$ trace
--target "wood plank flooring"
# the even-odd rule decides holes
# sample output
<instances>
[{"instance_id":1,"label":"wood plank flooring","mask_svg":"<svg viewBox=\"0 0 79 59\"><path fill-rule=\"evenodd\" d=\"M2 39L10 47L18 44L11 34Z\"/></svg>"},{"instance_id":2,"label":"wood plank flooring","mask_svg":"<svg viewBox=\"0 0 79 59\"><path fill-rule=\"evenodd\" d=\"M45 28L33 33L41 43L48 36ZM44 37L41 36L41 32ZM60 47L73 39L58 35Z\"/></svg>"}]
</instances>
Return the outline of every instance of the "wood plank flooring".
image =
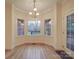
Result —
<instances>
[{"instance_id":1,"label":"wood plank flooring","mask_svg":"<svg viewBox=\"0 0 79 59\"><path fill-rule=\"evenodd\" d=\"M56 54L55 50L49 47L44 45L45 46L41 45L25 45L18 47L14 49L12 54L9 56L5 58L8 59L61 59L59 55L57 54Z\"/></svg>"}]
</instances>

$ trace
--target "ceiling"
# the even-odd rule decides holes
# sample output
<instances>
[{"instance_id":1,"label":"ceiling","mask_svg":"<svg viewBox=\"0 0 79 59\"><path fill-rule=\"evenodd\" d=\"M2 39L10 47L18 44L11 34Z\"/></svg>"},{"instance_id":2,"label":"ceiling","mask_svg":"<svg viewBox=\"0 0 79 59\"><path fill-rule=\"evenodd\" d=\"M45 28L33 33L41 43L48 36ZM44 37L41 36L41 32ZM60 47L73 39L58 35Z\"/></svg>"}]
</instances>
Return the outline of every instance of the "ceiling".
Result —
<instances>
[{"instance_id":1,"label":"ceiling","mask_svg":"<svg viewBox=\"0 0 79 59\"><path fill-rule=\"evenodd\" d=\"M27 11L28 12L33 10L33 0L13 0L12 2L16 8L20 9L24 11ZM36 7L38 10L38 12L41 12L46 10L50 8L54 8L52 6L55 4L56 0L36 0Z\"/></svg>"}]
</instances>

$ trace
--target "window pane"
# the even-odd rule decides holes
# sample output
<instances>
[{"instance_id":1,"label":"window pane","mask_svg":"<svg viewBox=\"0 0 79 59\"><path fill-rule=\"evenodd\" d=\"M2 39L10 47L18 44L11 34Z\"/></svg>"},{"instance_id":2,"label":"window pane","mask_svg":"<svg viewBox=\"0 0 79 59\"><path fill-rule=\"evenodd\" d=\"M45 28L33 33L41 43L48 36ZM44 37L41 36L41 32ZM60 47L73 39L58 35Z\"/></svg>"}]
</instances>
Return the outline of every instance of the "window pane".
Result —
<instances>
[{"instance_id":1,"label":"window pane","mask_svg":"<svg viewBox=\"0 0 79 59\"><path fill-rule=\"evenodd\" d=\"M70 14L72 15L67 16L67 48L72 49L70 50L74 51L74 14Z\"/></svg>"},{"instance_id":2,"label":"window pane","mask_svg":"<svg viewBox=\"0 0 79 59\"><path fill-rule=\"evenodd\" d=\"M51 34L51 19L47 19L46 21L45 19L45 31L44 29L45 35L50 36Z\"/></svg>"},{"instance_id":3,"label":"window pane","mask_svg":"<svg viewBox=\"0 0 79 59\"><path fill-rule=\"evenodd\" d=\"M18 19L17 22L17 29L18 35L22 36L23 34L24 36L24 20Z\"/></svg>"},{"instance_id":4,"label":"window pane","mask_svg":"<svg viewBox=\"0 0 79 59\"><path fill-rule=\"evenodd\" d=\"M36 21L38 20L34 21L28 21L28 35L33 36L39 35L40 33L40 21Z\"/></svg>"}]
</instances>

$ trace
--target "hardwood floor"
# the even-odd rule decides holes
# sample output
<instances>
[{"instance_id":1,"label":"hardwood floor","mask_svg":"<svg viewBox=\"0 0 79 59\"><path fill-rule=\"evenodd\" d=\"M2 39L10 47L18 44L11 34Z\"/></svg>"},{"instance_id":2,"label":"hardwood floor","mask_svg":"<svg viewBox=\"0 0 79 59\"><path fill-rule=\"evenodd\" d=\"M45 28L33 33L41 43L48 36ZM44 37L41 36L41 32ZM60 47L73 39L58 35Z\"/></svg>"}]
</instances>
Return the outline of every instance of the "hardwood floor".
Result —
<instances>
[{"instance_id":1,"label":"hardwood floor","mask_svg":"<svg viewBox=\"0 0 79 59\"><path fill-rule=\"evenodd\" d=\"M12 54L9 56L5 58L7 59L61 59L59 55L57 54L56 53L54 49L50 47L43 45L25 45L18 47L14 49Z\"/></svg>"}]
</instances>

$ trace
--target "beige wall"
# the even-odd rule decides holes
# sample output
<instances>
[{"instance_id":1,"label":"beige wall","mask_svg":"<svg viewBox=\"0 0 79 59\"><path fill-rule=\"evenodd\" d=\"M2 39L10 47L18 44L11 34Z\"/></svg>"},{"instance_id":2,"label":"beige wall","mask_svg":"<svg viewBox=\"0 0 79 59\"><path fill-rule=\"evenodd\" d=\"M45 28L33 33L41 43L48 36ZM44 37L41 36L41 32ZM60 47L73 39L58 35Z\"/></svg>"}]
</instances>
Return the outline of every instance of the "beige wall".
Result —
<instances>
[{"instance_id":1,"label":"beige wall","mask_svg":"<svg viewBox=\"0 0 79 59\"><path fill-rule=\"evenodd\" d=\"M6 2L8 1L6 0L5 7L5 48L7 49L11 49L12 47L12 6L10 2Z\"/></svg>"},{"instance_id":2,"label":"beige wall","mask_svg":"<svg viewBox=\"0 0 79 59\"><path fill-rule=\"evenodd\" d=\"M62 30L63 34L62 35L62 39L64 39L64 41L66 41L66 16L69 14L74 12L74 0L65 0L63 1L62 2ZM67 42L63 42L65 43ZM63 26L63 24L64 24L64 25ZM65 44L65 46L66 46L66 45Z\"/></svg>"},{"instance_id":3,"label":"beige wall","mask_svg":"<svg viewBox=\"0 0 79 59\"><path fill-rule=\"evenodd\" d=\"M40 28L41 31L40 36L34 37L30 37L26 35L26 34L22 37L20 37L16 34L17 32L16 21L18 18L23 19L24 19L25 23L25 33L27 32L27 23L30 19L31 20L31 18L29 18L29 16L25 14L27 13L24 13L18 9L15 9L17 8L13 6L13 10L12 8L13 12L12 10L13 16L13 18L12 19L14 23L12 24L13 26L13 34L14 32L13 37L13 44L14 46L19 45L25 43L34 43L32 42L36 43L40 42L38 43L44 43L55 46L56 42L55 43L56 39L55 41L56 37L55 35L56 33L56 28L55 27L57 26L54 25L54 26L53 30L55 30L51 32L54 33L50 36L52 37L46 37L44 34L44 20L47 19L51 18L52 20L52 22L55 22L53 24L57 24L56 23L56 7L51 10L52 9L47 10L46 12L48 12L48 14L46 13L47 14L46 16L45 13L42 15L45 15L45 16L41 17L42 16L38 16L40 17L39 19L41 22L41 30ZM47 17L47 18L46 19L46 17ZM32 19L32 20L33 20L34 19ZM15 37L15 38L14 39L14 37Z\"/></svg>"},{"instance_id":4,"label":"beige wall","mask_svg":"<svg viewBox=\"0 0 79 59\"><path fill-rule=\"evenodd\" d=\"M71 50L67 49L66 42L66 16L72 13L74 13L74 0L59 0L56 5L57 9L56 7L56 14L57 20L56 18L57 22L57 25L56 23L57 27L57 33L56 31L57 35L57 45L58 49L62 49L66 51L69 55L73 57L74 54Z\"/></svg>"},{"instance_id":5,"label":"beige wall","mask_svg":"<svg viewBox=\"0 0 79 59\"><path fill-rule=\"evenodd\" d=\"M52 32L50 33L52 33L51 38L47 37L49 38L45 40L49 41L46 43L51 45L56 49L58 48L57 45L57 32L56 34L57 30L57 26L56 23L57 25L56 14L56 4L52 7L54 8L51 8L46 11L41 15L43 17L41 17L44 25L44 21L47 19L51 19L52 21L52 30L51 28ZM44 27L45 26L41 27L44 28ZM48 42L49 42L50 43L48 43Z\"/></svg>"},{"instance_id":6,"label":"beige wall","mask_svg":"<svg viewBox=\"0 0 79 59\"><path fill-rule=\"evenodd\" d=\"M72 13L74 13L74 0L63 0L62 3L62 42L64 45L65 51L71 56L75 55L74 54L72 51L66 48L67 47L66 44L66 16Z\"/></svg>"},{"instance_id":7,"label":"beige wall","mask_svg":"<svg viewBox=\"0 0 79 59\"><path fill-rule=\"evenodd\" d=\"M23 19L25 22L26 17L26 13L25 13L22 11L18 9L13 5L12 6L12 43L13 47L14 47L20 43L20 44L25 42L26 41L22 42L23 41L24 35L23 37L19 37L17 34L17 19ZM21 39L22 41L20 41ZM17 37L18 37L18 38L17 39Z\"/></svg>"},{"instance_id":8,"label":"beige wall","mask_svg":"<svg viewBox=\"0 0 79 59\"><path fill-rule=\"evenodd\" d=\"M61 37L62 33L62 21L61 23L62 17L61 19L62 15L62 8L61 1L59 1L61 0L57 1L56 6L56 21L57 19L56 23L57 21L56 26L57 30L56 34L57 32L56 38L57 36L57 50L60 49L60 50L64 50L62 42L63 42L62 39L62 35Z\"/></svg>"},{"instance_id":9,"label":"beige wall","mask_svg":"<svg viewBox=\"0 0 79 59\"><path fill-rule=\"evenodd\" d=\"M71 50L67 49L66 42L66 16L72 13L74 13L74 0L65 0L61 1L58 1L56 5L56 8L53 8L55 9L49 12L46 12L44 16L44 13L42 16L44 21L45 18L51 18L53 20L54 24L53 26L55 27L53 27L54 29L52 33L55 33L52 39L50 39L49 42L51 40L52 42L51 41L52 46L53 46L58 50L65 50L69 55L73 57L74 54ZM55 11L54 12L54 10L55 10Z\"/></svg>"},{"instance_id":10,"label":"beige wall","mask_svg":"<svg viewBox=\"0 0 79 59\"><path fill-rule=\"evenodd\" d=\"M63 1L58 1L52 8L48 9L41 14L40 15L40 19L39 19L41 22L41 36L35 37L30 37L26 35L26 34L22 37L17 36L17 30L16 23L17 25L16 21L18 18L23 19L24 19L25 23L25 34L27 31L27 21L32 19L27 15L28 14L18 9L13 6L12 7L12 12L11 9L11 5L6 5L6 49L14 47L17 45L19 45L25 43L29 43L27 42L31 43L35 42L36 43L40 42L41 43L45 43L51 45L56 49L60 49L59 50L63 49L67 51L68 52L72 52L73 55L73 52L67 49L66 46L66 17L65 19L66 15L68 15L70 12L71 14L74 8L74 0L61 0ZM53 23L51 24L53 25L52 28L52 33L51 37L48 37L44 36L44 28L43 30L44 26L44 21L45 19L49 19L50 17ZM12 18L11 16L12 14ZM12 26L12 30L11 28ZM8 36L7 34L8 32ZM11 43L8 43L9 42Z\"/></svg>"}]
</instances>

